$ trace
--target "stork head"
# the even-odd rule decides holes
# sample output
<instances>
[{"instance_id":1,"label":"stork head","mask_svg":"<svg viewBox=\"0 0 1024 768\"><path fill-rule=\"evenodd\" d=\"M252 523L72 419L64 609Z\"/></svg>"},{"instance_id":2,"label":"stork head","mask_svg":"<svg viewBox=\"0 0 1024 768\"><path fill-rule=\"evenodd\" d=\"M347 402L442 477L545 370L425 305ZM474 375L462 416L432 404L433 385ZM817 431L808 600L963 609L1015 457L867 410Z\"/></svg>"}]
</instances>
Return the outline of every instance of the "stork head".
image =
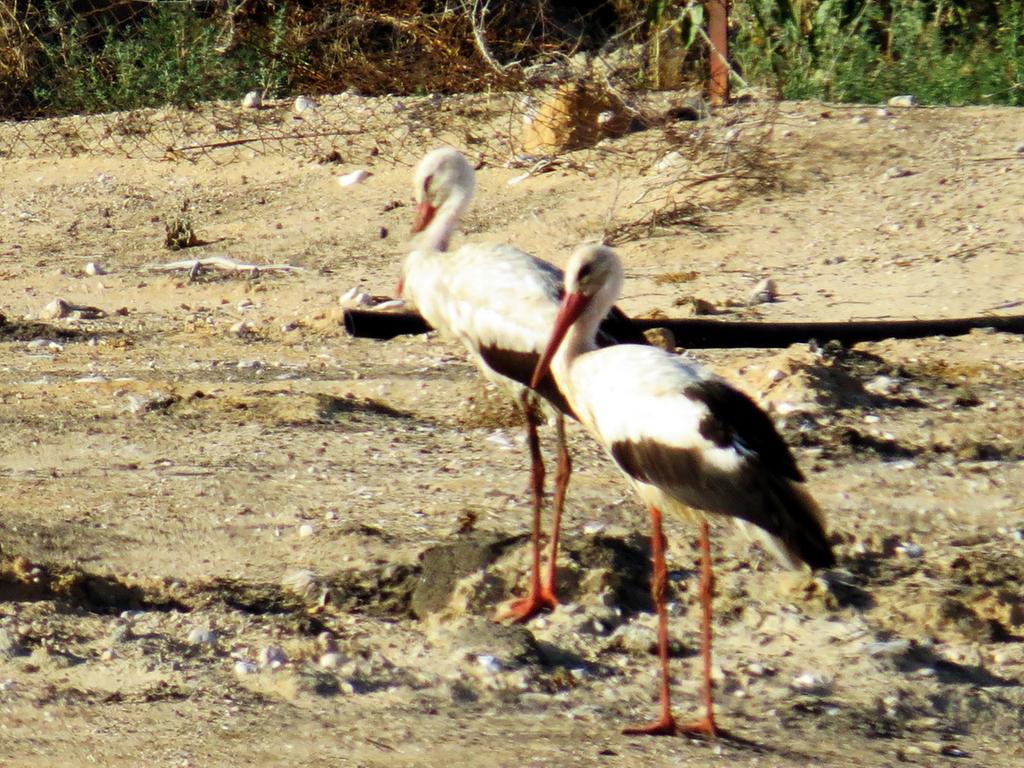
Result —
<instances>
[{"instance_id":1,"label":"stork head","mask_svg":"<svg viewBox=\"0 0 1024 768\"><path fill-rule=\"evenodd\" d=\"M475 186L474 172L472 167L463 155L452 147L442 147L427 154L420 162L414 174L414 196L416 203L416 214L412 230L414 234L420 232L430 224L439 209L447 203L454 209L453 214L457 216L469 201Z\"/></svg>"},{"instance_id":2,"label":"stork head","mask_svg":"<svg viewBox=\"0 0 1024 768\"><path fill-rule=\"evenodd\" d=\"M621 262L615 251L605 245L584 245L577 249L568 262L565 272L565 293L547 346L535 369L531 382L531 387L536 387L546 374L558 349L570 328L582 318L587 331L591 334L596 334L599 323L615 303L623 285L623 270Z\"/></svg>"}]
</instances>

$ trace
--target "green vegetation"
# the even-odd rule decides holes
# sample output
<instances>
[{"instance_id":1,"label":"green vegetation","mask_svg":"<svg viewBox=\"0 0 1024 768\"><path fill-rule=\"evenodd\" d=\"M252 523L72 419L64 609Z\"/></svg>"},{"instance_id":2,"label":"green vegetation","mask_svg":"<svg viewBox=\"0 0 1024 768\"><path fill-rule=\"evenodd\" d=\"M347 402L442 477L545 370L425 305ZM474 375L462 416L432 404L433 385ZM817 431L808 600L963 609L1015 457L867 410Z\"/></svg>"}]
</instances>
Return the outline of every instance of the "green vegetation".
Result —
<instances>
[{"instance_id":1,"label":"green vegetation","mask_svg":"<svg viewBox=\"0 0 1024 768\"><path fill-rule=\"evenodd\" d=\"M499 76L477 53L469 13L425 0L354 0L315 4L285 0L255 4L234 0L218 3L113 0L105 5L72 0L0 0L0 117L101 112L164 104L186 105L215 98L236 99L255 87L271 97L341 91L353 87L364 93L414 93L523 86L514 69ZM994 103L1024 106L1024 0L733 0L730 50L737 70L750 85L768 85L785 98L819 98L836 101L878 102L898 93L912 93L924 104ZM701 80L704 67L701 2L601 0L568 6L574 18L555 17L550 4L491 0L485 37L499 60L528 63L538 52L597 50L612 37L643 42L640 87L678 87L683 79Z\"/></svg>"},{"instance_id":2,"label":"green vegetation","mask_svg":"<svg viewBox=\"0 0 1024 768\"><path fill-rule=\"evenodd\" d=\"M1024 105L1024 2L1020 0L997 0L990 2L900 0L820 1L737 0L733 6L733 24L737 30L731 54L749 82L772 84L784 98L820 98L833 101L878 102L896 94L910 93L926 104L987 104Z\"/></svg>"}]
</instances>

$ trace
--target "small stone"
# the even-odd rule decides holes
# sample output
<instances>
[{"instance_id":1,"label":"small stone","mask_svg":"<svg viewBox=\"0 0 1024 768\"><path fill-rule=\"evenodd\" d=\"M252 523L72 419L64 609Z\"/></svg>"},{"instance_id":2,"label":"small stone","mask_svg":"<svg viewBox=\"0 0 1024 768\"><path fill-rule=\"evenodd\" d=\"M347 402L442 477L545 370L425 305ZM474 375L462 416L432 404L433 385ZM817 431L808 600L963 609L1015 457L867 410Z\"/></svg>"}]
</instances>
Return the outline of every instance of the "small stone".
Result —
<instances>
[{"instance_id":1,"label":"small stone","mask_svg":"<svg viewBox=\"0 0 1024 768\"><path fill-rule=\"evenodd\" d=\"M832 680L824 676L811 672L806 672L793 679L790 686L796 691L811 695L822 696L829 695L832 690Z\"/></svg>"},{"instance_id":2,"label":"small stone","mask_svg":"<svg viewBox=\"0 0 1024 768\"><path fill-rule=\"evenodd\" d=\"M247 337L253 335L253 328L247 321L240 321L235 323L230 327L229 331L232 335L240 337Z\"/></svg>"},{"instance_id":3,"label":"small stone","mask_svg":"<svg viewBox=\"0 0 1024 768\"><path fill-rule=\"evenodd\" d=\"M488 673L495 674L502 671L503 666L499 660L494 655L488 654L481 654L477 656L477 662L481 668Z\"/></svg>"},{"instance_id":4,"label":"small stone","mask_svg":"<svg viewBox=\"0 0 1024 768\"><path fill-rule=\"evenodd\" d=\"M35 339L27 343L28 349L33 351L40 350L48 352L61 352L65 348L61 344L55 341L47 339Z\"/></svg>"},{"instance_id":5,"label":"small stone","mask_svg":"<svg viewBox=\"0 0 1024 768\"><path fill-rule=\"evenodd\" d=\"M358 184L366 180L372 175L370 172L363 169L360 169L339 177L338 182L339 186L346 187Z\"/></svg>"},{"instance_id":6,"label":"small stone","mask_svg":"<svg viewBox=\"0 0 1024 768\"><path fill-rule=\"evenodd\" d=\"M691 297L690 302L691 311L693 315L713 315L718 313L718 310L714 303L706 299L695 297Z\"/></svg>"},{"instance_id":7,"label":"small stone","mask_svg":"<svg viewBox=\"0 0 1024 768\"><path fill-rule=\"evenodd\" d=\"M287 657L285 653L280 647L270 645L261 649L259 656L259 665L264 668L276 669L287 663Z\"/></svg>"},{"instance_id":8,"label":"small stone","mask_svg":"<svg viewBox=\"0 0 1024 768\"><path fill-rule=\"evenodd\" d=\"M295 114L300 116L304 114L314 112L318 106L314 100L304 95L300 95L294 100L293 107L293 111Z\"/></svg>"},{"instance_id":9,"label":"small stone","mask_svg":"<svg viewBox=\"0 0 1024 768\"><path fill-rule=\"evenodd\" d=\"M1013 149L1014 152L1020 154L1024 154L1024 142L1020 142Z\"/></svg>"},{"instance_id":10,"label":"small stone","mask_svg":"<svg viewBox=\"0 0 1024 768\"><path fill-rule=\"evenodd\" d=\"M917 106L917 101L914 95L910 94L901 94L903 95L892 96L887 102L887 106L895 108L907 108Z\"/></svg>"},{"instance_id":11,"label":"small stone","mask_svg":"<svg viewBox=\"0 0 1024 768\"><path fill-rule=\"evenodd\" d=\"M896 552L908 558L915 559L922 557L924 553L923 548L918 544L911 542L901 543L896 549Z\"/></svg>"},{"instance_id":12,"label":"small stone","mask_svg":"<svg viewBox=\"0 0 1024 768\"><path fill-rule=\"evenodd\" d=\"M233 668L236 675L243 676L253 674L259 671L258 666L254 663L242 660L239 660L234 663Z\"/></svg>"},{"instance_id":13,"label":"small stone","mask_svg":"<svg viewBox=\"0 0 1024 768\"><path fill-rule=\"evenodd\" d=\"M895 394L899 388L899 382L888 376L883 375L879 375L867 382L864 386L865 391L875 395L888 396Z\"/></svg>"},{"instance_id":14,"label":"small stone","mask_svg":"<svg viewBox=\"0 0 1024 768\"><path fill-rule=\"evenodd\" d=\"M889 179L901 178L911 176L914 172L898 166L892 166L885 171L884 178Z\"/></svg>"},{"instance_id":15,"label":"small stone","mask_svg":"<svg viewBox=\"0 0 1024 768\"><path fill-rule=\"evenodd\" d=\"M306 523L300 525L298 529L298 534L300 538L307 538L313 536L315 533L315 528L312 524Z\"/></svg>"},{"instance_id":16,"label":"small stone","mask_svg":"<svg viewBox=\"0 0 1024 768\"><path fill-rule=\"evenodd\" d=\"M371 296L361 290L357 287L353 287L339 297L339 304L344 308L355 308L373 306L373 300Z\"/></svg>"},{"instance_id":17,"label":"small stone","mask_svg":"<svg viewBox=\"0 0 1024 768\"><path fill-rule=\"evenodd\" d=\"M669 328L652 328L644 331L644 335L647 341L653 346L670 352L674 352L676 348L676 341L673 333Z\"/></svg>"},{"instance_id":18,"label":"small stone","mask_svg":"<svg viewBox=\"0 0 1024 768\"><path fill-rule=\"evenodd\" d=\"M216 645L218 638L217 633L210 629L197 627L192 629L187 636L188 643L195 645Z\"/></svg>"},{"instance_id":19,"label":"small stone","mask_svg":"<svg viewBox=\"0 0 1024 768\"><path fill-rule=\"evenodd\" d=\"M318 598L322 588L316 573L308 569L304 569L286 573L281 580L282 587L292 592L304 600L314 600Z\"/></svg>"},{"instance_id":20,"label":"small stone","mask_svg":"<svg viewBox=\"0 0 1024 768\"><path fill-rule=\"evenodd\" d=\"M107 270L102 265L97 262L89 262L85 265L84 270L85 274L91 276L98 276L107 274Z\"/></svg>"},{"instance_id":21,"label":"small stone","mask_svg":"<svg viewBox=\"0 0 1024 768\"><path fill-rule=\"evenodd\" d=\"M45 319L57 319L64 318L70 315L73 310L72 305L60 298L53 300L45 306L39 316Z\"/></svg>"},{"instance_id":22,"label":"small stone","mask_svg":"<svg viewBox=\"0 0 1024 768\"><path fill-rule=\"evenodd\" d=\"M259 109L263 105L261 91L253 90L246 93L242 101L242 107L248 109Z\"/></svg>"},{"instance_id":23,"label":"small stone","mask_svg":"<svg viewBox=\"0 0 1024 768\"><path fill-rule=\"evenodd\" d=\"M657 634L653 628L634 623L618 627L610 638L611 645L634 655L647 655L657 648Z\"/></svg>"},{"instance_id":24,"label":"small stone","mask_svg":"<svg viewBox=\"0 0 1024 768\"><path fill-rule=\"evenodd\" d=\"M347 663L348 659L344 654L335 651L322 654L318 661L320 667L326 669L333 669L338 668Z\"/></svg>"},{"instance_id":25,"label":"small stone","mask_svg":"<svg viewBox=\"0 0 1024 768\"><path fill-rule=\"evenodd\" d=\"M864 115L858 115L852 118L853 124L865 124L869 122L869 118Z\"/></svg>"},{"instance_id":26,"label":"small stone","mask_svg":"<svg viewBox=\"0 0 1024 768\"><path fill-rule=\"evenodd\" d=\"M770 303L776 301L778 293L776 282L771 278L765 278L756 285L748 301L748 305L754 305L764 303Z\"/></svg>"}]
</instances>

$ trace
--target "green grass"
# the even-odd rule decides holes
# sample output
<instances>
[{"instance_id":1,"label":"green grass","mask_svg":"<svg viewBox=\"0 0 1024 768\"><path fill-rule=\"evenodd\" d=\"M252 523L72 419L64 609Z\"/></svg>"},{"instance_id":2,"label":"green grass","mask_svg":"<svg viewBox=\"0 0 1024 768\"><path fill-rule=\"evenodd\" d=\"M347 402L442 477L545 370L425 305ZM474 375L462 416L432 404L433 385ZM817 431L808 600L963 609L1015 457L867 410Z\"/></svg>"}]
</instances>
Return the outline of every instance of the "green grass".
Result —
<instances>
[{"instance_id":1,"label":"green grass","mask_svg":"<svg viewBox=\"0 0 1024 768\"><path fill-rule=\"evenodd\" d=\"M86 27L80 16L71 13L66 0L50 0L44 4L47 22L36 37L42 42L36 53L37 73L26 100L34 108L49 114L94 113L170 104L184 106L216 98L236 98L255 88L275 97L287 91L289 68L294 65L294 56L288 52L283 5L266 26L240 41L233 40L230 27L221 19L199 17L191 3L168 2L153 5L146 16L131 24L109 22L97 29Z\"/></svg>"}]
</instances>

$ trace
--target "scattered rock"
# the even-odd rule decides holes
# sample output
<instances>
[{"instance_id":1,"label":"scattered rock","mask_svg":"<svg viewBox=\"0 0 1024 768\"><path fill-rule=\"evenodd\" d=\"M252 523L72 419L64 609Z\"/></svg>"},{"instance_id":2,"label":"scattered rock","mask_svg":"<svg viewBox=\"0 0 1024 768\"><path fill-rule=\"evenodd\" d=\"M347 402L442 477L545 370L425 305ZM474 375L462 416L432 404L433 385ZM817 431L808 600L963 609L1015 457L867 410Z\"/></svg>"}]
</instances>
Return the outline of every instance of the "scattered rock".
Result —
<instances>
[{"instance_id":1,"label":"scattered rock","mask_svg":"<svg viewBox=\"0 0 1024 768\"><path fill-rule=\"evenodd\" d=\"M217 644L218 640L218 636L216 632L208 628L196 627L189 632L187 638L187 642L192 645L204 645L213 646Z\"/></svg>"},{"instance_id":2,"label":"scattered rock","mask_svg":"<svg viewBox=\"0 0 1024 768\"><path fill-rule=\"evenodd\" d=\"M757 283L747 303L751 306L764 303L771 303L776 301L778 295L776 282L771 278L766 278Z\"/></svg>"},{"instance_id":3,"label":"scattered rock","mask_svg":"<svg viewBox=\"0 0 1024 768\"><path fill-rule=\"evenodd\" d=\"M321 655L318 661L319 666L325 669L336 669L346 664L349 660L345 655L338 652L329 652Z\"/></svg>"},{"instance_id":4,"label":"scattered rock","mask_svg":"<svg viewBox=\"0 0 1024 768\"><path fill-rule=\"evenodd\" d=\"M263 106L262 93L257 90L251 90L245 94L241 103L242 107L248 109L258 109Z\"/></svg>"},{"instance_id":5,"label":"scattered rock","mask_svg":"<svg viewBox=\"0 0 1024 768\"><path fill-rule=\"evenodd\" d=\"M107 274L107 270L102 265L97 262L89 262L85 265L84 270L85 274L89 276L99 276Z\"/></svg>"},{"instance_id":6,"label":"scattered rock","mask_svg":"<svg viewBox=\"0 0 1024 768\"><path fill-rule=\"evenodd\" d=\"M93 306L74 304L58 297L44 307L40 314L40 319L53 319L72 318L87 320L98 319L106 317L107 313L103 310Z\"/></svg>"},{"instance_id":7,"label":"scattered rock","mask_svg":"<svg viewBox=\"0 0 1024 768\"><path fill-rule=\"evenodd\" d=\"M302 95L296 97L293 103L293 113L298 116L303 116L316 111L318 107L318 103L309 97Z\"/></svg>"},{"instance_id":8,"label":"scattered rock","mask_svg":"<svg viewBox=\"0 0 1024 768\"><path fill-rule=\"evenodd\" d=\"M371 296L357 287L352 287L339 297L339 305L347 309L351 308L370 307L374 305L374 301Z\"/></svg>"},{"instance_id":9,"label":"scattered rock","mask_svg":"<svg viewBox=\"0 0 1024 768\"><path fill-rule=\"evenodd\" d=\"M372 173L363 169L360 169L341 176L337 180L340 187L349 187L361 183L370 177Z\"/></svg>"},{"instance_id":10,"label":"scattered rock","mask_svg":"<svg viewBox=\"0 0 1024 768\"><path fill-rule=\"evenodd\" d=\"M286 664L288 660L284 651L278 646L269 645L262 648L259 654L259 666L262 668L276 669Z\"/></svg>"},{"instance_id":11,"label":"scattered rock","mask_svg":"<svg viewBox=\"0 0 1024 768\"><path fill-rule=\"evenodd\" d=\"M307 602L314 602L320 599L323 592L323 588L315 572L308 569L287 572L281 579L281 586L288 591L296 595L301 599Z\"/></svg>"},{"instance_id":12,"label":"scattered rock","mask_svg":"<svg viewBox=\"0 0 1024 768\"><path fill-rule=\"evenodd\" d=\"M831 694L833 687L833 682L831 678L812 672L805 672L792 680L790 686L795 691L809 695L816 696L826 696Z\"/></svg>"},{"instance_id":13,"label":"scattered rock","mask_svg":"<svg viewBox=\"0 0 1024 768\"><path fill-rule=\"evenodd\" d=\"M910 94L901 94L903 95L892 96L887 102L887 106L894 108L907 108L917 106L917 101L914 95Z\"/></svg>"},{"instance_id":14,"label":"scattered rock","mask_svg":"<svg viewBox=\"0 0 1024 768\"><path fill-rule=\"evenodd\" d=\"M914 172L903 168L899 166L892 166L885 171L883 175L884 179L891 179L907 177L915 174Z\"/></svg>"},{"instance_id":15,"label":"scattered rock","mask_svg":"<svg viewBox=\"0 0 1024 768\"><path fill-rule=\"evenodd\" d=\"M246 321L240 321L235 323L230 327L229 332L233 335L242 338L252 336L254 331L252 326Z\"/></svg>"},{"instance_id":16,"label":"scattered rock","mask_svg":"<svg viewBox=\"0 0 1024 768\"><path fill-rule=\"evenodd\" d=\"M644 331L644 336L651 345L670 352L674 352L676 348L676 341L674 333L669 328L652 328Z\"/></svg>"}]
</instances>

